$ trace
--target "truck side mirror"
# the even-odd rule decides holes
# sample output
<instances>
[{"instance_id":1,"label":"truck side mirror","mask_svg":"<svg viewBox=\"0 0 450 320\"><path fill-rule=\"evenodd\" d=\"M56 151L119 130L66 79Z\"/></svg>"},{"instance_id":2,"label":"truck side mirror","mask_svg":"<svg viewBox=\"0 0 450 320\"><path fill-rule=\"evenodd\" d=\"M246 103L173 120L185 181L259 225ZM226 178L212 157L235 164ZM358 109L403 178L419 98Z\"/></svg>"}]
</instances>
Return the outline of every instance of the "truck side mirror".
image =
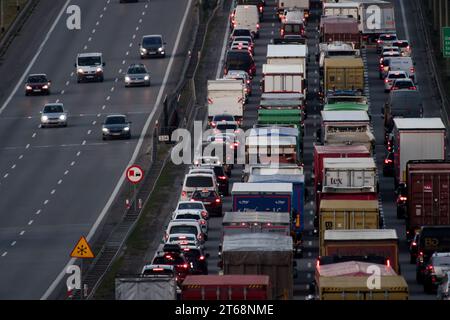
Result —
<instances>
[{"instance_id":1,"label":"truck side mirror","mask_svg":"<svg viewBox=\"0 0 450 320\"><path fill-rule=\"evenodd\" d=\"M105 66L105 62L103 62L102 64L103 68Z\"/></svg>"},{"instance_id":2,"label":"truck side mirror","mask_svg":"<svg viewBox=\"0 0 450 320\"><path fill-rule=\"evenodd\" d=\"M77 64L75 62L74 65L75 69L77 66Z\"/></svg>"}]
</instances>

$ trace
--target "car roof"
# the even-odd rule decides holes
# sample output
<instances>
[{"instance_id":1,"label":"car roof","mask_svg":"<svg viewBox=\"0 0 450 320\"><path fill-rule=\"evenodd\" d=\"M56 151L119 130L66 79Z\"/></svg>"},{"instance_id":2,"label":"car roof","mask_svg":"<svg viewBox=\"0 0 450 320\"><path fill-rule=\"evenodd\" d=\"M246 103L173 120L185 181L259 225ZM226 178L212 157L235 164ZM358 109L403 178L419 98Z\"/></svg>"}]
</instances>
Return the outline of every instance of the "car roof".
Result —
<instances>
[{"instance_id":1,"label":"car roof","mask_svg":"<svg viewBox=\"0 0 450 320\"><path fill-rule=\"evenodd\" d=\"M120 114L114 114L110 115L107 115L106 118L115 117L125 117L126 119L126 115Z\"/></svg>"},{"instance_id":2,"label":"car roof","mask_svg":"<svg viewBox=\"0 0 450 320\"><path fill-rule=\"evenodd\" d=\"M95 52L93 53L80 53L79 52L78 57L87 57L98 56L102 56L102 53Z\"/></svg>"},{"instance_id":3,"label":"car roof","mask_svg":"<svg viewBox=\"0 0 450 320\"><path fill-rule=\"evenodd\" d=\"M179 201L177 205L178 206L179 204L192 203L199 203L203 204L203 202L199 201ZM199 210L197 209L188 209L191 210ZM188 210L186 209L179 209L182 210Z\"/></svg>"},{"instance_id":4,"label":"car roof","mask_svg":"<svg viewBox=\"0 0 450 320\"><path fill-rule=\"evenodd\" d=\"M144 35L143 38L151 38L151 37L155 38L157 37L162 38L162 35L158 34L153 34L149 35Z\"/></svg>"},{"instance_id":5,"label":"car roof","mask_svg":"<svg viewBox=\"0 0 450 320\"><path fill-rule=\"evenodd\" d=\"M158 268L169 269L173 271L174 270L174 266L173 265L169 265L153 264L148 264L143 266L142 272L146 270L155 269L153 268Z\"/></svg>"},{"instance_id":6,"label":"car roof","mask_svg":"<svg viewBox=\"0 0 450 320\"><path fill-rule=\"evenodd\" d=\"M144 67L144 68L146 67L145 64L141 63L133 63L131 64L130 64L128 68L137 67Z\"/></svg>"},{"instance_id":7,"label":"car roof","mask_svg":"<svg viewBox=\"0 0 450 320\"><path fill-rule=\"evenodd\" d=\"M40 73L42 74L29 74L28 77L39 76L48 76L44 73Z\"/></svg>"},{"instance_id":8,"label":"car roof","mask_svg":"<svg viewBox=\"0 0 450 320\"><path fill-rule=\"evenodd\" d=\"M175 220L171 220L169 223L169 226L178 225L193 225L200 228L198 222L196 220L186 219L179 219Z\"/></svg>"},{"instance_id":9,"label":"car roof","mask_svg":"<svg viewBox=\"0 0 450 320\"><path fill-rule=\"evenodd\" d=\"M63 108L63 103L48 103L44 105L44 107L51 106L62 106Z\"/></svg>"},{"instance_id":10,"label":"car roof","mask_svg":"<svg viewBox=\"0 0 450 320\"><path fill-rule=\"evenodd\" d=\"M191 173L193 174L188 173L187 175L186 173L186 178L191 177L200 176L209 177L213 178L213 175L212 174L200 173Z\"/></svg>"}]
</instances>

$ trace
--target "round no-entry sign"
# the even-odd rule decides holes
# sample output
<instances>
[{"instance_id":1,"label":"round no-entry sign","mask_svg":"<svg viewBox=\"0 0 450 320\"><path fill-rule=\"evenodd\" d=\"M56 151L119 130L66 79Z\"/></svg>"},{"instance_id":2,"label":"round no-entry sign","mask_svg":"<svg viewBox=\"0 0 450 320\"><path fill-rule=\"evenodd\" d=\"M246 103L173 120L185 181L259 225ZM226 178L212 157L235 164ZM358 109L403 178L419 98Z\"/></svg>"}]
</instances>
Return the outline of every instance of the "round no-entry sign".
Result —
<instances>
[{"instance_id":1,"label":"round no-entry sign","mask_svg":"<svg viewBox=\"0 0 450 320\"><path fill-rule=\"evenodd\" d=\"M126 171L126 176L130 183L136 184L140 182L143 178L144 173L141 167L136 165L132 165L134 166L130 166Z\"/></svg>"}]
</instances>

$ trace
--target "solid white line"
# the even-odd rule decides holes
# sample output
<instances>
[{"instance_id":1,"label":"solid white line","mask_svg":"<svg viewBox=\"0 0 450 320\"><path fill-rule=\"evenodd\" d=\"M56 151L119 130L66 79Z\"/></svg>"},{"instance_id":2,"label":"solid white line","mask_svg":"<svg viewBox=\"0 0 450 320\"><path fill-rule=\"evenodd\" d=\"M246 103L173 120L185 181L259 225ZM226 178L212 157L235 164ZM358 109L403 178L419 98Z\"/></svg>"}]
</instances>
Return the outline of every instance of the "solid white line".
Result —
<instances>
[{"instance_id":1,"label":"solid white line","mask_svg":"<svg viewBox=\"0 0 450 320\"><path fill-rule=\"evenodd\" d=\"M22 76L19 80L15 87L4 103L0 109L0 115L10 102L12 98L16 93L19 88L21 87L25 80L25 77L29 74L31 69L42 51L49 38L65 11L68 5L72 0L67 0L63 6L56 19L51 27L47 33L46 36L40 45L36 53L24 72Z\"/></svg>"},{"instance_id":2,"label":"solid white line","mask_svg":"<svg viewBox=\"0 0 450 320\"><path fill-rule=\"evenodd\" d=\"M140 137L133 154L127 166L128 167L134 163L142 146L145 135L158 108L157 107L160 103L172 68L173 62L177 52L181 36L192 2L192 0L189 0L185 10L185 12L179 28L173 51L170 58L156 101L152 110L142 130ZM88 242L94 235L116 197L126 177L122 174L111 195L86 238ZM66 274L66 269L76 261L73 257L68 262L41 298L45 300L49 297Z\"/></svg>"}]
</instances>

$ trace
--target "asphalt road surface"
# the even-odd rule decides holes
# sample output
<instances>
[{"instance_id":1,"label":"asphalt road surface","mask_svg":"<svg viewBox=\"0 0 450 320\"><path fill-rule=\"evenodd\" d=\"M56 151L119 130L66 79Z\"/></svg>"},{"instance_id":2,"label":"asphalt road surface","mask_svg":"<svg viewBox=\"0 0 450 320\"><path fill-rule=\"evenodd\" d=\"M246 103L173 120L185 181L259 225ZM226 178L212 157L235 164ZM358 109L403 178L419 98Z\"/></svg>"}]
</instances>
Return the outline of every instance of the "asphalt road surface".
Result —
<instances>
[{"instance_id":1,"label":"asphalt road surface","mask_svg":"<svg viewBox=\"0 0 450 320\"><path fill-rule=\"evenodd\" d=\"M40 4L4 58L0 70L2 77L0 101L0 230L0 299L35 299L52 297L52 284L69 261L69 254L80 236L89 234L99 217L105 212L115 189L134 153L144 126L164 91L174 87L179 79L188 37L179 37L182 23L189 18L191 0L158 0L120 5L119 0L99 0L45 1ZM124 88L123 75L130 63L141 62L138 52L138 44L144 34L163 34L167 43L167 55L165 59L143 60L151 74L151 88ZM77 52L102 52L105 63L105 82L77 84L73 66ZM132 140L101 141L101 124L107 114L125 113L132 122ZM68 128L39 128L39 113L44 103L61 101L69 112ZM23 73L46 73L52 81L52 95L25 97L22 77ZM66 26L67 15L65 11L66 5L78 5L81 10L81 30L69 30Z\"/></svg>"}]
</instances>

